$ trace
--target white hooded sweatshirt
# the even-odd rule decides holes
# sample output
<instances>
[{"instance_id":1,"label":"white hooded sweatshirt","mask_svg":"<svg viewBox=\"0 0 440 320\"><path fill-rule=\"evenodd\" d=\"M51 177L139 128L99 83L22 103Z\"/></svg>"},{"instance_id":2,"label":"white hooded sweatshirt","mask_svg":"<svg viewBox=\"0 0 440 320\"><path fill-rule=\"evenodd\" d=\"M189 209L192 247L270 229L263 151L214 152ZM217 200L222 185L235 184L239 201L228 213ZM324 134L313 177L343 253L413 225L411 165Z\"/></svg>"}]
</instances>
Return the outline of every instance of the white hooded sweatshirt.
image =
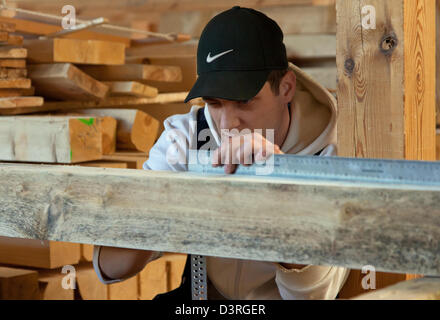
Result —
<instances>
[{"instance_id":1,"label":"white hooded sweatshirt","mask_svg":"<svg viewBox=\"0 0 440 320\"><path fill-rule=\"evenodd\" d=\"M350 270L342 267L308 265L301 269L286 269L277 262L269 262L213 257L207 257L208 288L208 299L228 299L239 300L254 299L258 300L283 299L287 300L302 299L334 299L346 281ZM286 138L281 148L284 153L302 155L313 155L321 151L320 156L336 156L336 100L328 91L293 64L289 64L290 69L296 74L297 80L296 92L292 102L290 127ZM165 130L157 142L149 152L149 158L143 165L144 170L157 170L188 171L184 160L173 164L168 161L173 155L172 149L177 160L178 155L185 155L193 139L193 132L190 128L190 121L197 121L197 112L200 106L193 106L189 113L181 115L173 115L164 121ZM125 279L106 279L101 272L98 262L100 246L95 246L93 264L100 281L106 284L123 281ZM209 111L209 107L205 107L204 113L210 129L218 145L220 144L219 131L212 120ZM150 261L161 257L159 252Z\"/></svg>"}]
</instances>

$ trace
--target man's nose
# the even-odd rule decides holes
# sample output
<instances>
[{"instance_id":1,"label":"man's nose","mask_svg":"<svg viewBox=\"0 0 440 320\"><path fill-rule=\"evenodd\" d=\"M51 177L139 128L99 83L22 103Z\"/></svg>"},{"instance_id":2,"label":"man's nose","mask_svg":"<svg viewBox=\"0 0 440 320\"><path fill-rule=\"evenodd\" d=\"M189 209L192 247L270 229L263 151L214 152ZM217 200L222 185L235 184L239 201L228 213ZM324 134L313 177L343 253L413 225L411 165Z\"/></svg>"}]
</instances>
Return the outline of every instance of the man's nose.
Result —
<instances>
[{"instance_id":1,"label":"man's nose","mask_svg":"<svg viewBox=\"0 0 440 320\"><path fill-rule=\"evenodd\" d=\"M221 129L225 129L230 130L234 129L239 128L240 124L240 121L236 114L235 109L235 107L231 104L224 104L224 107L222 111L221 120L221 124L220 122Z\"/></svg>"}]
</instances>

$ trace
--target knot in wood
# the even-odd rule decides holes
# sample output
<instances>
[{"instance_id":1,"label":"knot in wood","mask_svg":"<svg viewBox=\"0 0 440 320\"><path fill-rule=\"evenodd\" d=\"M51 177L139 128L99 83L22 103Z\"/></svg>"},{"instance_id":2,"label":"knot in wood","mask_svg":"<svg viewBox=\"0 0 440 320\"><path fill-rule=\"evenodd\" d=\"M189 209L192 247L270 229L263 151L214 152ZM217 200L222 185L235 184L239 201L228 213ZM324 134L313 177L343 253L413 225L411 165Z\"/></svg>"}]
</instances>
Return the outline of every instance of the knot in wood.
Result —
<instances>
[{"instance_id":1,"label":"knot in wood","mask_svg":"<svg viewBox=\"0 0 440 320\"><path fill-rule=\"evenodd\" d=\"M345 60L344 66L346 70L349 74L352 74L353 70L354 70L355 64L354 60L352 58L348 58L350 59Z\"/></svg>"},{"instance_id":2,"label":"knot in wood","mask_svg":"<svg viewBox=\"0 0 440 320\"><path fill-rule=\"evenodd\" d=\"M380 48L381 52L385 54L385 55L389 55L393 52L396 47L398 43L398 40L395 34L388 34L383 37L381 41Z\"/></svg>"}]
</instances>

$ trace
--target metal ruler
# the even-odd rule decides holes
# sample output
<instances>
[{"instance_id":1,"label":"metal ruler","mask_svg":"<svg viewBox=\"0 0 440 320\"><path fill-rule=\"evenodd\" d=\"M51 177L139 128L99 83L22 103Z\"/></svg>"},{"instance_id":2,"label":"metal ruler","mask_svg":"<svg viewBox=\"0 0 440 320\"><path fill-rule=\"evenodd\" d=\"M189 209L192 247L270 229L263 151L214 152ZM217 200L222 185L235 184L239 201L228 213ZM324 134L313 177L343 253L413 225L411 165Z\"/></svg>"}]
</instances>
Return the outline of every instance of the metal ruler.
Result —
<instances>
[{"instance_id":1,"label":"metal ruler","mask_svg":"<svg viewBox=\"0 0 440 320\"><path fill-rule=\"evenodd\" d=\"M312 156L285 155L275 155L264 164L254 164L250 166L238 166L235 175L256 175L260 172L264 172L266 176L275 177L316 180L342 181L355 183L364 182L391 184L409 184L421 186L440 186L440 162L396 160L352 158ZM224 167L212 167L210 151L202 150L189 150L189 158L188 171L198 173L223 175ZM206 265L206 257L196 255L197 259L191 264L192 276L193 299L206 299L207 296L199 293L206 293L206 267L201 270L197 270L197 262L201 262ZM205 280L200 289L200 278Z\"/></svg>"},{"instance_id":2,"label":"metal ruler","mask_svg":"<svg viewBox=\"0 0 440 320\"><path fill-rule=\"evenodd\" d=\"M289 154L274 155L272 160L262 165L255 164L251 166L239 166L235 174L242 175L258 175L257 170L269 172L266 176L274 177L291 178L313 180L329 180L353 182L366 182L400 184L412 184L425 186L427 185L440 186L440 162L374 159L351 158L320 156L301 156ZM190 150L190 161L187 169L191 172L210 174L224 174L224 167L212 167L210 160L210 151L198 151Z\"/></svg>"}]
</instances>

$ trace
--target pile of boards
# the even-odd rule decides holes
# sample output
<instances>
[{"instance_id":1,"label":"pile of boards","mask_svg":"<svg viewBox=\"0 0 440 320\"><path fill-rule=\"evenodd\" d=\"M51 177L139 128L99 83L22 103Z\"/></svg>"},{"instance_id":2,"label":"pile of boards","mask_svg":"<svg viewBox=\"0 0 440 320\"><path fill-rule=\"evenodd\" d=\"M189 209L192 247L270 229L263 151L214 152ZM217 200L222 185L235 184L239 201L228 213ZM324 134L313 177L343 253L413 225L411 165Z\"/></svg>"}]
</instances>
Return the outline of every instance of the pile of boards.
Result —
<instances>
[{"instance_id":1,"label":"pile of boards","mask_svg":"<svg viewBox=\"0 0 440 320\"><path fill-rule=\"evenodd\" d=\"M80 33L67 38L49 37L42 39L28 36L37 30L31 21L0 17L0 38L2 42L0 49L0 94L0 162L11 162L102 167L111 168L141 169L148 156L149 151L163 130L162 121L171 114L188 112L190 106L183 103L191 82L195 79L195 57L187 57L185 61L191 63L182 67L178 59L159 60L154 64L150 62L131 63L126 61L127 39L109 39L103 35L88 32L86 37ZM93 245L85 244L0 237L0 299L152 299L156 294L172 290L180 284L181 276L187 255L170 253L148 265L141 273L123 282L104 286L99 282L92 263ZM75 290L69 284L72 269L75 275Z\"/></svg>"}]
</instances>

